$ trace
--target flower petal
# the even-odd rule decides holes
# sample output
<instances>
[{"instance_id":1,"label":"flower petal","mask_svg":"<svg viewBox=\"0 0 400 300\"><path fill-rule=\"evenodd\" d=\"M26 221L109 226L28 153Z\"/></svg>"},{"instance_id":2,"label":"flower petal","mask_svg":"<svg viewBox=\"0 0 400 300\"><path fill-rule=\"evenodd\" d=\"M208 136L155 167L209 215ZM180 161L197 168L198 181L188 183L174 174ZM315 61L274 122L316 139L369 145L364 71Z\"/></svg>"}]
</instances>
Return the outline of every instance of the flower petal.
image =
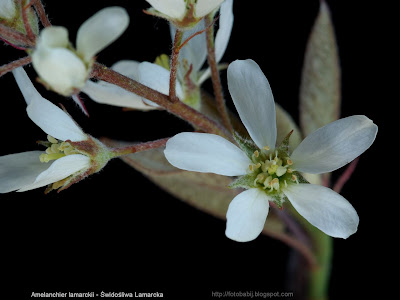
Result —
<instances>
[{"instance_id":1,"label":"flower petal","mask_svg":"<svg viewBox=\"0 0 400 300\"><path fill-rule=\"evenodd\" d=\"M249 134L259 148L266 146L273 148L275 147L277 133L275 105L271 89L267 79L258 65L252 60L236 60L229 65L227 73L228 77L228 87L234 103L239 115Z\"/></svg>"},{"instance_id":2,"label":"flower petal","mask_svg":"<svg viewBox=\"0 0 400 300\"><path fill-rule=\"evenodd\" d=\"M13 0L1 0L0 3L0 18L9 19L13 18L15 16L16 12L15 1Z\"/></svg>"},{"instance_id":3,"label":"flower petal","mask_svg":"<svg viewBox=\"0 0 400 300\"><path fill-rule=\"evenodd\" d=\"M84 87L81 91L85 93L90 96L90 98L99 103L104 104L123 107L131 108L141 110L153 110L157 108L157 107L145 104L140 96L114 85L106 82L101 82L95 83L91 81L87 81L86 85Z\"/></svg>"},{"instance_id":4,"label":"flower petal","mask_svg":"<svg viewBox=\"0 0 400 300\"><path fill-rule=\"evenodd\" d=\"M357 231L359 220L358 214L350 203L342 196L330 189L319 185L307 184L290 184L284 192L297 212L313 225L328 235L335 237L346 238Z\"/></svg>"},{"instance_id":5,"label":"flower petal","mask_svg":"<svg viewBox=\"0 0 400 300\"><path fill-rule=\"evenodd\" d=\"M203 17L210 13L214 10L218 8L219 6L224 0L197 0L197 2L195 11L195 15L198 19L199 18Z\"/></svg>"},{"instance_id":6,"label":"flower petal","mask_svg":"<svg viewBox=\"0 0 400 300\"><path fill-rule=\"evenodd\" d=\"M23 68L24 67L19 67L13 70L12 71L12 72L20 89L27 104L29 104L33 98L42 98L42 97L33 85L30 79L27 74Z\"/></svg>"},{"instance_id":7,"label":"flower petal","mask_svg":"<svg viewBox=\"0 0 400 300\"><path fill-rule=\"evenodd\" d=\"M361 115L356 115L350 117L344 118L331 123L317 130L305 138L293 152L291 158L294 163L293 167L298 171L303 172L317 174L329 172L333 171L347 164L360 155L371 146L375 139L378 128L369 118Z\"/></svg>"},{"instance_id":8,"label":"flower petal","mask_svg":"<svg viewBox=\"0 0 400 300\"><path fill-rule=\"evenodd\" d=\"M115 63L111 66L111 69L124 75L132 79L136 80L138 77L138 68L140 64L140 62L132 60L122 60Z\"/></svg>"},{"instance_id":9,"label":"flower petal","mask_svg":"<svg viewBox=\"0 0 400 300\"><path fill-rule=\"evenodd\" d=\"M256 188L244 191L235 197L230 204L227 213L226 237L239 242L247 242L256 239L262 231L269 211L269 200L266 193Z\"/></svg>"},{"instance_id":10,"label":"flower petal","mask_svg":"<svg viewBox=\"0 0 400 300\"><path fill-rule=\"evenodd\" d=\"M222 58L225 52L230 38L234 20L233 9L233 0L225 0L221 5L220 11L219 24L219 28L216 34L215 41L215 49L216 61L219 62Z\"/></svg>"},{"instance_id":11,"label":"flower petal","mask_svg":"<svg viewBox=\"0 0 400 300\"><path fill-rule=\"evenodd\" d=\"M44 171L38 175L33 183L25 186L18 190L18 192L21 192L41 187L61 180L66 178L71 175L90 166L90 158L84 155L78 154L74 154L65 156L55 161Z\"/></svg>"},{"instance_id":12,"label":"flower petal","mask_svg":"<svg viewBox=\"0 0 400 300\"><path fill-rule=\"evenodd\" d=\"M176 19L180 20L184 17L186 10L186 1L180 0L145 0L150 4L151 4L153 8L162 13L174 19Z\"/></svg>"},{"instance_id":13,"label":"flower petal","mask_svg":"<svg viewBox=\"0 0 400 300\"><path fill-rule=\"evenodd\" d=\"M29 151L31 152L26 152L1 156L0 159L0 193L6 193L17 190L25 186L32 184L37 176L48 168L51 164L40 163L39 156L44 152L40 151Z\"/></svg>"},{"instance_id":14,"label":"flower petal","mask_svg":"<svg viewBox=\"0 0 400 300\"><path fill-rule=\"evenodd\" d=\"M79 57L77 56L71 51L65 48L50 48L46 49L38 48L32 53L32 63L36 71L43 80L55 91L65 96L71 95L75 89L81 89L85 83L88 75L88 71L86 67Z\"/></svg>"},{"instance_id":15,"label":"flower petal","mask_svg":"<svg viewBox=\"0 0 400 300\"><path fill-rule=\"evenodd\" d=\"M90 62L95 55L117 39L119 38L129 25L129 15L123 7L108 7L101 10L84 22L80 27L77 34L76 46L77 52L81 54L86 62Z\"/></svg>"},{"instance_id":16,"label":"flower petal","mask_svg":"<svg viewBox=\"0 0 400 300\"><path fill-rule=\"evenodd\" d=\"M142 62L138 68L138 81L143 84L165 95L169 95L169 90L170 72L166 69L158 65L152 63L146 62ZM183 91L179 81L176 81L176 94L179 99L183 99Z\"/></svg>"},{"instance_id":17,"label":"flower petal","mask_svg":"<svg viewBox=\"0 0 400 300\"><path fill-rule=\"evenodd\" d=\"M164 154L169 162L176 167L184 170L208 173L213 173L228 176L233 176L244 175L251 161L239 148L225 139L217 135L204 133L193 133L185 132L176 135L167 142Z\"/></svg>"},{"instance_id":18,"label":"flower petal","mask_svg":"<svg viewBox=\"0 0 400 300\"><path fill-rule=\"evenodd\" d=\"M34 98L28 106L27 111L28 115L33 122L45 132L50 135L57 139L64 141L68 140L75 141L79 141L86 140L87 136L73 120L71 117L62 110L47 100L43 98Z\"/></svg>"},{"instance_id":19,"label":"flower petal","mask_svg":"<svg viewBox=\"0 0 400 300\"><path fill-rule=\"evenodd\" d=\"M49 26L51 27L46 27L42 30L41 30L39 38L36 45L36 48L47 48L45 49L54 48L67 48L69 44L68 31L65 27L59 26Z\"/></svg>"}]
</instances>

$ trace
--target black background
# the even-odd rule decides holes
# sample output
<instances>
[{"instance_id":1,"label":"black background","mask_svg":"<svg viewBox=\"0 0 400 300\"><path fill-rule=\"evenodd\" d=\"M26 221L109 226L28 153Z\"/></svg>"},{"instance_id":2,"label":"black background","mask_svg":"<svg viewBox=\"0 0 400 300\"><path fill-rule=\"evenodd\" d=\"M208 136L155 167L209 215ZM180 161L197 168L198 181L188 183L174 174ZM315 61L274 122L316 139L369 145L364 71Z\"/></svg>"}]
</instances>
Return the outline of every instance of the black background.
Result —
<instances>
[{"instance_id":1,"label":"black background","mask_svg":"<svg viewBox=\"0 0 400 300\"><path fill-rule=\"evenodd\" d=\"M169 299L211 298L211 291L235 291L290 292L286 284L289 247L264 235L249 243L236 243L224 237L225 221L207 215L163 192L133 169L118 160L113 160L99 173L61 193L43 194L44 188L22 193L2 194L0 204L2 263L7 280L3 286L9 287L11 298L20 299L29 298L31 292L69 291L84 292L90 291L161 292ZM365 114L380 127L376 143L361 157L356 172L341 193L356 209L360 217L359 231L347 240L335 239L330 295L332 299L354 299L394 292L388 271L395 268L393 254L395 237L391 232L396 226L389 215L395 199L390 194L395 178L396 158L384 137L388 129L386 112L394 103L392 68L394 61L390 54L395 36L393 20L389 14L394 8L376 2L354 1L329 1L336 32L342 69L342 116ZM319 6L319 1L256 1L252 2L236 0L234 6L235 21L231 39L223 61L251 58L259 64L271 84L275 99L298 121L298 95L305 45ZM125 7L131 18L130 26L123 36L98 55L98 61L108 66L123 58L149 62L162 53L169 53L171 48L168 25L165 21L144 14L141 10L150 6L144 1L47 1L46 10L53 24L67 26L72 42L81 23L103 7L118 5ZM54 103L62 103L86 132L96 137L104 136L127 141L147 141L170 136L190 128L186 123L165 112L122 112L121 108L97 104L84 96L91 118L85 117L70 99L63 98L36 84L42 95ZM45 138L43 132L27 117L23 98L11 74L0 77L1 97L1 155L37 149L36 140ZM26 54L3 44L0 49L0 65ZM32 79L36 76L32 68L27 67ZM225 85L228 104L232 105ZM226 72L221 72L225 84ZM211 91L208 81L204 87ZM343 171L337 170L334 179Z\"/></svg>"}]
</instances>

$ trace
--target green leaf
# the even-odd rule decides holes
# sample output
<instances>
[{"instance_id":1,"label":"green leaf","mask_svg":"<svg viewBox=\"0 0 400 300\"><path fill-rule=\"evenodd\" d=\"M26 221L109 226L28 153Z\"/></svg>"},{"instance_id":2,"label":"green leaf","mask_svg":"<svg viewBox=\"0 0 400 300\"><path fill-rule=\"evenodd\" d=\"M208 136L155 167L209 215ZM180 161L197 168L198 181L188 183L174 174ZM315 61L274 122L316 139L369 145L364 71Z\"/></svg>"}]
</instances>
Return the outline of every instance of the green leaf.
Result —
<instances>
[{"instance_id":1,"label":"green leaf","mask_svg":"<svg viewBox=\"0 0 400 300\"><path fill-rule=\"evenodd\" d=\"M302 73L300 92L300 123L303 134L306 136L323 126L338 119L340 114L341 91L340 82L340 66L334 28L329 9L325 1L320 1L320 9L314 24L307 44Z\"/></svg>"}]
</instances>

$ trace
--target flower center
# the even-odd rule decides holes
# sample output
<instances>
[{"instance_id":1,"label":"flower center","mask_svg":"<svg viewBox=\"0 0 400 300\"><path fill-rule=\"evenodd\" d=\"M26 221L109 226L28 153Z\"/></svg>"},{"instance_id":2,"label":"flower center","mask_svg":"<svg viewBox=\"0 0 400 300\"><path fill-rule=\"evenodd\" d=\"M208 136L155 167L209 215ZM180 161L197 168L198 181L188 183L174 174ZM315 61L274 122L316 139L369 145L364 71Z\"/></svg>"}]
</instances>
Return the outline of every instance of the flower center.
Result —
<instances>
[{"instance_id":1,"label":"flower center","mask_svg":"<svg viewBox=\"0 0 400 300\"><path fill-rule=\"evenodd\" d=\"M254 182L254 186L262 189L269 193L275 193L280 192L281 187L286 186L290 183L299 183L297 176L292 172L296 171L291 167L293 163L290 157L281 155L277 150L271 151L269 147L267 146L253 152L252 159L253 164L249 164L249 173L255 177Z\"/></svg>"},{"instance_id":2,"label":"flower center","mask_svg":"<svg viewBox=\"0 0 400 300\"><path fill-rule=\"evenodd\" d=\"M49 161L58 159L67 155L73 154L77 154L79 153L70 143L62 141L59 141L53 137L49 135L47 137L48 142L46 142L42 143L49 147L45 150L45 153L41 154L39 158L41 162L49 162Z\"/></svg>"}]
</instances>

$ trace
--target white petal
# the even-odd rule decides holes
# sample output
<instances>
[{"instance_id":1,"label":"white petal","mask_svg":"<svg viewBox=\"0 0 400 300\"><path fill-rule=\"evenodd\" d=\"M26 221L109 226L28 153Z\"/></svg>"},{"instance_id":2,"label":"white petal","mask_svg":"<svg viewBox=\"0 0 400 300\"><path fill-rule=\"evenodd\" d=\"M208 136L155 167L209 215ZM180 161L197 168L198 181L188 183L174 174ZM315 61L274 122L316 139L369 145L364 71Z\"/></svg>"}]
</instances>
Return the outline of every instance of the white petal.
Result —
<instances>
[{"instance_id":1,"label":"white petal","mask_svg":"<svg viewBox=\"0 0 400 300\"><path fill-rule=\"evenodd\" d=\"M216 34L215 41L215 49L216 61L219 62L222 58L224 54L228 44L230 38L233 25L234 18L233 11L233 0L225 0L222 4L220 10L219 24L219 28Z\"/></svg>"},{"instance_id":2,"label":"white petal","mask_svg":"<svg viewBox=\"0 0 400 300\"><path fill-rule=\"evenodd\" d=\"M80 27L77 34L76 47L78 53L82 54L86 62L89 62L95 55L117 39L125 31L129 24L129 16L125 9L121 7L108 7L99 11L83 23Z\"/></svg>"},{"instance_id":3,"label":"white petal","mask_svg":"<svg viewBox=\"0 0 400 300\"><path fill-rule=\"evenodd\" d=\"M213 173L228 176L233 176L244 175L251 161L239 148L225 139L217 135L204 133L192 133L186 132L175 135L167 142L164 154L169 162L176 167L184 170L208 173Z\"/></svg>"},{"instance_id":4,"label":"white petal","mask_svg":"<svg viewBox=\"0 0 400 300\"><path fill-rule=\"evenodd\" d=\"M197 2L195 11L195 15L198 19L199 18L203 17L210 13L214 10L218 8L219 6L224 0L197 0Z\"/></svg>"},{"instance_id":5,"label":"white petal","mask_svg":"<svg viewBox=\"0 0 400 300\"><path fill-rule=\"evenodd\" d=\"M305 138L293 152L291 156L294 163L293 167L297 170L303 172L316 174L334 171L348 163L360 155L371 146L375 139L378 128L371 120L364 116L357 115L338 120L327 125L317 130Z\"/></svg>"},{"instance_id":6,"label":"white petal","mask_svg":"<svg viewBox=\"0 0 400 300\"><path fill-rule=\"evenodd\" d=\"M150 4L151 4L153 8L162 13L174 19L176 19L180 20L184 17L186 10L186 5L185 0L145 0Z\"/></svg>"},{"instance_id":7,"label":"white petal","mask_svg":"<svg viewBox=\"0 0 400 300\"><path fill-rule=\"evenodd\" d=\"M69 50L65 48L38 49L37 48L32 55L32 63L36 71L43 80L55 91L65 96L72 94L74 89L79 89L83 87L86 81L88 75L88 71L86 67L79 57Z\"/></svg>"},{"instance_id":8,"label":"white petal","mask_svg":"<svg viewBox=\"0 0 400 300\"><path fill-rule=\"evenodd\" d=\"M342 196L330 189L322 186L310 184L290 184L284 192L297 212L313 225L328 235L335 237L346 238L357 231L359 220L357 213L351 204Z\"/></svg>"},{"instance_id":9,"label":"white petal","mask_svg":"<svg viewBox=\"0 0 400 300\"><path fill-rule=\"evenodd\" d=\"M157 108L157 107L145 104L140 96L130 92L115 85L105 82L101 82L95 83L88 80L86 84L81 91L85 93L90 96L90 98L99 103L111 105L136 109L141 110L153 110Z\"/></svg>"},{"instance_id":10,"label":"white petal","mask_svg":"<svg viewBox=\"0 0 400 300\"><path fill-rule=\"evenodd\" d=\"M123 75L135 80L137 80L138 76L138 69L140 62L132 60L122 60L117 62L111 66L111 69L122 74Z\"/></svg>"},{"instance_id":11,"label":"white petal","mask_svg":"<svg viewBox=\"0 0 400 300\"><path fill-rule=\"evenodd\" d=\"M14 17L16 12L15 1L13 0L1 0L0 3L0 18L10 19Z\"/></svg>"},{"instance_id":12,"label":"white petal","mask_svg":"<svg viewBox=\"0 0 400 300\"><path fill-rule=\"evenodd\" d=\"M19 67L13 70L12 71L12 72L21 91L27 104L29 104L33 98L42 98L42 96L41 96L33 85L30 79L27 74L23 68L24 67Z\"/></svg>"},{"instance_id":13,"label":"white petal","mask_svg":"<svg viewBox=\"0 0 400 300\"><path fill-rule=\"evenodd\" d=\"M275 147L277 133L275 105L271 89L267 79L260 68L257 63L249 59L247 60L236 60L229 65L227 73L228 77L228 84L229 90L238 113L250 136L259 148L266 146L273 148Z\"/></svg>"},{"instance_id":14,"label":"white petal","mask_svg":"<svg viewBox=\"0 0 400 300\"><path fill-rule=\"evenodd\" d=\"M34 98L27 107L27 111L28 115L33 122L45 132L55 138L63 141L68 140L75 141L79 141L86 140L87 136L73 120L71 117L62 110L47 100L41 97L42 98Z\"/></svg>"},{"instance_id":15,"label":"white petal","mask_svg":"<svg viewBox=\"0 0 400 300\"><path fill-rule=\"evenodd\" d=\"M40 162L39 157L43 152L41 151L29 151L31 152L26 152L1 156L0 159L0 193L5 193L17 190L27 185L32 184L37 176L48 168L52 163L45 164Z\"/></svg>"},{"instance_id":16,"label":"white petal","mask_svg":"<svg viewBox=\"0 0 400 300\"><path fill-rule=\"evenodd\" d=\"M21 192L41 187L61 180L66 178L71 175L90 166L90 158L84 155L78 154L73 154L60 158L53 162L49 168L43 172L39 174L33 183L23 187L17 191Z\"/></svg>"},{"instance_id":17,"label":"white petal","mask_svg":"<svg viewBox=\"0 0 400 300\"><path fill-rule=\"evenodd\" d=\"M146 62L142 62L138 68L138 81L143 84L165 95L169 95L170 72L166 69L158 65L152 63ZM183 92L179 81L176 81L176 94L181 100L183 97Z\"/></svg>"},{"instance_id":18,"label":"white petal","mask_svg":"<svg viewBox=\"0 0 400 300\"><path fill-rule=\"evenodd\" d=\"M269 210L269 202L266 193L256 188L244 191L234 198L230 204L227 213L226 237L239 242L245 242L253 240L259 236L263 229Z\"/></svg>"},{"instance_id":19,"label":"white petal","mask_svg":"<svg viewBox=\"0 0 400 300\"><path fill-rule=\"evenodd\" d=\"M51 26L45 28L41 30L39 38L36 45L36 48L64 48L68 47L69 44L68 31L65 27L59 26Z\"/></svg>"}]
</instances>

